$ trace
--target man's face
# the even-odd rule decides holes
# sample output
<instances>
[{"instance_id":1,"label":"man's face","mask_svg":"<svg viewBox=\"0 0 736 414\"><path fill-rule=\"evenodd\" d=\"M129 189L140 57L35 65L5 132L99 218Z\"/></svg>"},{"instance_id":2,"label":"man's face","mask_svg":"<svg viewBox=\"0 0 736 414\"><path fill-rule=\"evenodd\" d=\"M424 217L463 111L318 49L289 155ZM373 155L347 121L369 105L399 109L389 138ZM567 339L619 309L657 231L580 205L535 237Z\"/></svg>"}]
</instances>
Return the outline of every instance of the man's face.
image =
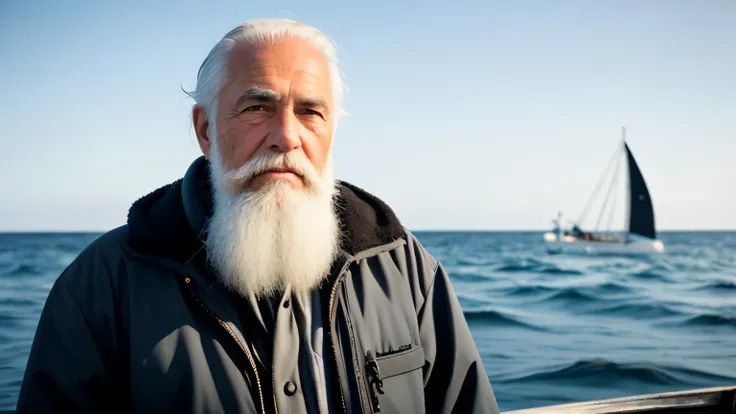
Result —
<instances>
[{"instance_id":1,"label":"man's face","mask_svg":"<svg viewBox=\"0 0 736 414\"><path fill-rule=\"evenodd\" d=\"M219 271L217 275L226 286L244 296L253 295L259 297L279 291L308 292L324 279L339 248L339 223L332 204L336 188L329 156L333 127L332 93L328 68L320 53L305 41L288 39L257 45L242 44L233 48L227 66L228 72L218 100L214 123L196 105L193 114L198 138L204 154L210 160L214 210L208 222L207 247L209 259Z\"/></svg>"},{"instance_id":2,"label":"man's face","mask_svg":"<svg viewBox=\"0 0 736 414\"><path fill-rule=\"evenodd\" d=\"M333 102L329 71L326 62L318 50L299 38L287 38L257 45L243 43L235 46L227 61L227 74L220 92L215 117L217 137L209 136L209 141L200 142L205 157L210 157L212 139L219 139L217 143L222 167L226 172L236 170L252 159L264 156L279 154L309 162L317 174L322 175L327 162L333 135ZM310 186L308 174L295 166L282 168L267 168L271 170L242 180L240 191L257 191L265 185L276 180L288 182L295 190Z\"/></svg>"}]
</instances>

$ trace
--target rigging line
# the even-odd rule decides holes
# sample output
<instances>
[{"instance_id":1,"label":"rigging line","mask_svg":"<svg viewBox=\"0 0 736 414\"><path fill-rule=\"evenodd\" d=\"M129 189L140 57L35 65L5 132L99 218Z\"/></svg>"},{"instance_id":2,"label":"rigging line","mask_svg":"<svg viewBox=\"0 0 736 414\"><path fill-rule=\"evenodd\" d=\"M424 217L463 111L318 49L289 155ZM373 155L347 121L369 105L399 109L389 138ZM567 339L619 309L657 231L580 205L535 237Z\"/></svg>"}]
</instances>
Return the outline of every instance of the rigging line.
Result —
<instances>
[{"instance_id":1,"label":"rigging line","mask_svg":"<svg viewBox=\"0 0 736 414\"><path fill-rule=\"evenodd\" d=\"M607 202L613 188L612 184L610 187L609 185L608 191L605 198L603 202L604 207L599 214L599 216L596 222L595 229L596 232L598 230L601 219L605 211L605 207L607 206ZM618 172L618 169L621 163L621 159L620 157L616 163L616 166L614 170L614 180Z\"/></svg>"},{"instance_id":2,"label":"rigging line","mask_svg":"<svg viewBox=\"0 0 736 414\"><path fill-rule=\"evenodd\" d=\"M619 153L620 149L619 146L614 152L608 162L606 168L600 178L584 209L576 223L580 226L588 213L593 201L609 171L612 164L614 160Z\"/></svg>"},{"instance_id":3,"label":"rigging line","mask_svg":"<svg viewBox=\"0 0 736 414\"><path fill-rule=\"evenodd\" d=\"M612 231L612 224L615 211L615 207L618 193L618 191L613 191L613 197L611 203L611 208L610 213L608 218L608 222L606 232L611 233ZM617 186L618 181L620 174L615 174L613 180L612 184L612 188Z\"/></svg>"}]
</instances>

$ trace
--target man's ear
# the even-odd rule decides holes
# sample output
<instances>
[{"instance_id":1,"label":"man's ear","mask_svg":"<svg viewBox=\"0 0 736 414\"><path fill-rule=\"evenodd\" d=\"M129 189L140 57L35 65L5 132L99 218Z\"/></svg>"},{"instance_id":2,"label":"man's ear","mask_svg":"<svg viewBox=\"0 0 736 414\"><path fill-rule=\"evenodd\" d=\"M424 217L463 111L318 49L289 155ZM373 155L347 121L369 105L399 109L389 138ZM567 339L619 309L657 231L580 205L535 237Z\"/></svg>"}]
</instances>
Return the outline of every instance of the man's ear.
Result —
<instances>
[{"instance_id":1,"label":"man's ear","mask_svg":"<svg viewBox=\"0 0 736 414\"><path fill-rule=\"evenodd\" d=\"M206 111L199 105L195 104L192 109L192 116L194 128L200 148L205 158L209 160L211 148L211 138L209 135L209 120Z\"/></svg>"}]
</instances>

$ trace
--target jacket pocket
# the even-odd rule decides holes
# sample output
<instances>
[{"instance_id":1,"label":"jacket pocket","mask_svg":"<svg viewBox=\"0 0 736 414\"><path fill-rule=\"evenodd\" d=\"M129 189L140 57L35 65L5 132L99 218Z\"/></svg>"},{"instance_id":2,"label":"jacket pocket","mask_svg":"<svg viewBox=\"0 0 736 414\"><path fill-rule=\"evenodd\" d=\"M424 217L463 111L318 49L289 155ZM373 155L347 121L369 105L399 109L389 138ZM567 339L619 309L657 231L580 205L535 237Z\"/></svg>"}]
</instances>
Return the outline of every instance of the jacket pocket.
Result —
<instances>
[{"instance_id":1,"label":"jacket pocket","mask_svg":"<svg viewBox=\"0 0 736 414\"><path fill-rule=\"evenodd\" d=\"M408 350L388 355L376 357L369 351L366 356L366 365L365 370L372 406L374 413L424 413L423 375L421 369L426 362L422 346L418 346Z\"/></svg>"}]
</instances>

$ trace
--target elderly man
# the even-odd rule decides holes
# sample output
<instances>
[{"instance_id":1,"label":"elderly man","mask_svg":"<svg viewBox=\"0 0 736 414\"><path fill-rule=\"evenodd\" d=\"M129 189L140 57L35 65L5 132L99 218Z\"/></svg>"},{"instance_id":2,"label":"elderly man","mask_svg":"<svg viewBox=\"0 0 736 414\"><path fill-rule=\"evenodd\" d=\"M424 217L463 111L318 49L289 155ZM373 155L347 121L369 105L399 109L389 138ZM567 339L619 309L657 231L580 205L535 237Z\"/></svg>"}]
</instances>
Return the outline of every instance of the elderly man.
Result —
<instances>
[{"instance_id":1,"label":"elderly man","mask_svg":"<svg viewBox=\"0 0 736 414\"><path fill-rule=\"evenodd\" d=\"M53 286L40 319L18 401L18 413L70 412L203 413L396 413L453 412L498 413L497 405L487 376L447 274L381 200L353 185L334 180L330 152L333 135L341 110L342 87L333 44L318 30L292 21L263 20L239 26L224 37L207 56L198 74L192 117L203 156L194 161L182 179L158 189L131 205L127 224L100 237L75 259Z\"/></svg>"}]
</instances>

